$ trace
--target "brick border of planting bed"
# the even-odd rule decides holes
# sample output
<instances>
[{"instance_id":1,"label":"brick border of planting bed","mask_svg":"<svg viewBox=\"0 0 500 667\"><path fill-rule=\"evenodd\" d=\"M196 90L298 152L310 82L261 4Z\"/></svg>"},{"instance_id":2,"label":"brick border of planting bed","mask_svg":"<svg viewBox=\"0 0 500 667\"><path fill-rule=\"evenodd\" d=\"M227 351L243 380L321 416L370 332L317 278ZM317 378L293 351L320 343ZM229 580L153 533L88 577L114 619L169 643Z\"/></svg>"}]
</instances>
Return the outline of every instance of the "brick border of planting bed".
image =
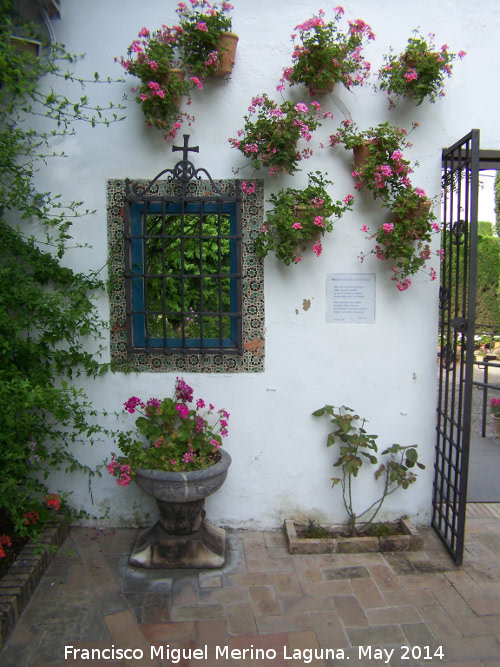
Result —
<instances>
[{"instance_id":1,"label":"brick border of planting bed","mask_svg":"<svg viewBox=\"0 0 500 667\"><path fill-rule=\"evenodd\" d=\"M16 560L5 575L0 581L0 648L1 650L13 629L52 560L69 533L70 524L68 515L60 514L47 524L37 541L30 540L19 554Z\"/></svg>"}]
</instances>

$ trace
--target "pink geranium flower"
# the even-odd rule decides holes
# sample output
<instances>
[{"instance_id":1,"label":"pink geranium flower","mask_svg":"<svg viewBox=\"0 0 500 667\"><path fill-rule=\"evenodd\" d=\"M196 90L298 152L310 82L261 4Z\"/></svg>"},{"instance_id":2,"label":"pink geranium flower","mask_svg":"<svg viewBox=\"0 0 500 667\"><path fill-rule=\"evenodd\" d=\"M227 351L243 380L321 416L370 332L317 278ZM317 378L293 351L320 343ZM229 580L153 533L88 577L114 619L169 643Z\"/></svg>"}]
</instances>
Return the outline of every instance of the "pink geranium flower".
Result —
<instances>
[{"instance_id":1,"label":"pink geranium flower","mask_svg":"<svg viewBox=\"0 0 500 667\"><path fill-rule=\"evenodd\" d=\"M319 241L315 243L312 248L313 251L316 255L318 258L321 254L323 249L321 244Z\"/></svg>"},{"instance_id":2,"label":"pink geranium flower","mask_svg":"<svg viewBox=\"0 0 500 667\"><path fill-rule=\"evenodd\" d=\"M176 377L174 398L150 398L145 405L138 397L131 397L124 405L127 411L137 411L140 415L135 421L136 427L140 434L140 438L134 437L128 432L119 435L118 444L124 455L118 457L114 453L106 467L109 473L113 475L117 484L124 487L131 483L137 467L158 470L188 471L201 469L212 465L218 461L217 451L221 445L220 437L228 437L228 426L229 412L222 408L218 412L218 416L209 423L215 407L210 403L208 408L203 398L193 399L193 390L182 378ZM56 503L47 503L55 507ZM187 404L194 403L192 408Z\"/></svg>"}]
</instances>

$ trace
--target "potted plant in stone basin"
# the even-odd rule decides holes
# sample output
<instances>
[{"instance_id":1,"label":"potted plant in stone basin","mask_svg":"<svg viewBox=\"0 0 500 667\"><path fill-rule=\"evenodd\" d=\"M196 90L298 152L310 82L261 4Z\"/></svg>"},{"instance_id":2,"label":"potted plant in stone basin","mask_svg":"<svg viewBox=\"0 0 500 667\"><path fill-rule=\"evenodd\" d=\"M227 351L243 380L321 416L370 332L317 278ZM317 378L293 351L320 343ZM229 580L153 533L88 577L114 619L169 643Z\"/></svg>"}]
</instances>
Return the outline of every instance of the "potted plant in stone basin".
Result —
<instances>
[{"instance_id":1,"label":"potted plant in stone basin","mask_svg":"<svg viewBox=\"0 0 500 667\"><path fill-rule=\"evenodd\" d=\"M450 77L452 73L452 61L456 59L458 54L450 53L448 45L444 44L440 49L436 49L434 42L434 35L430 34L427 40L415 29L414 36L409 38L407 47L403 53L399 54L388 53L384 55L384 64L379 72L380 89L387 91L391 108L396 105L395 99L408 98L414 100L418 106L426 99L434 103L438 97L445 96L443 90L445 77ZM460 59L466 55L466 51L460 51L458 55Z\"/></svg>"},{"instance_id":2,"label":"potted plant in stone basin","mask_svg":"<svg viewBox=\"0 0 500 667\"><path fill-rule=\"evenodd\" d=\"M298 164L300 160L309 158L312 154L311 148L299 150L297 146L301 138L308 142L312 139L312 131L321 125L322 118L331 117L331 112L323 112L318 102L312 102L310 106L299 102L285 101L280 105L265 94L253 98L247 114L244 118L245 122L244 129L238 131L238 138L230 138L228 142L250 160L250 165L255 169L268 168L270 176L282 173L294 174L299 168Z\"/></svg>"},{"instance_id":3,"label":"potted plant in stone basin","mask_svg":"<svg viewBox=\"0 0 500 667\"><path fill-rule=\"evenodd\" d=\"M181 57L183 65L196 80L198 87L202 88L204 79L210 76L223 77L231 74L234 61L238 37L232 30L232 20L229 13L234 7L224 0L219 5L215 4L210 5L206 0L191 0L189 8L184 2L179 3L176 11L180 19L180 25L176 28L182 53Z\"/></svg>"},{"instance_id":4,"label":"potted plant in stone basin","mask_svg":"<svg viewBox=\"0 0 500 667\"><path fill-rule=\"evenodd\" d=\"M224 531L209 524L204 519L203 507L205 498L218 490L225 480L232 458L222 447L222 437L227 436L229 414L223 409L217 410L200 398L193 407L193 389L178 377L173 398L151 398L145 403L137 397L130 398L124 405L129 414L140 413L135 423L140 436L130 431L118 433L118 445L122 453L118 456L113 454L107 468L121 486L127 486L133 479L140 488L156 499L160 512L160 521L139 536L130 559L131 564L143 567L218 567L224 564Z\"/></svg>"},{"instance_id":5,"label":"potted plant in stone basin","mask_svg":"<svg viewBox=\"0 0 500 667\"><path fill-rule=\"evenodd\" d=\"M179 67L177 31L164 25L159 30L151 32L143 26L138 36L127 49L127 57L120 57L119 61L126 72L141 79L141 84L132 90L136 95L135 100L139 103L146 118L147 126L158 128L166 139L175 137L184 119L193 120L185 113L180 111L180 104L181 96L189 93L190 84L184 80L185 73Z\"/></svg>"},{"instance_id":6,"label":"potted plant in stone basin","mask_svg":"<svg viewBox=\"0 0 500 667\"><path fill-rule=\"evenodd\" d=\"M348 88L362 84L369 75L370 65L362 56L363 45L376 37L368 24L361 20L349 21L347 32L342 32L337 25L344 13L343 7L336 7L333 19L327 22L324 20L325 13L320 9L319 14L296 26L301 44L295 45L296 33L291 36L294 43L292 66L284 70L280 88L287 82L291 85L302 84L307 86L311 95L332 92L335 82L340 82Z\"/></svg>"},{"instance_id":7,"label":"potted plant in stone basin","mask_svg":"<svg viewBox=\"0 0 500 667\"><path fill-rule=\"evenodd\" d=\"M276 194L271 194L269 200L274 206L267 214L266 221L254 244L257 255L264 258L271 250L285 265L301 262L301 252L314 242L311 250L319 257L322 251L321 238L326 232L331 232L333 228L332 215L339 220L347 210L352 209L353 195L347 195L343 201L333 201L326 188L334 184L326 178L327 174L317 172L308 174L308 186L301 190L293 188L282 189Z\"/></svg>"}]
</instances>

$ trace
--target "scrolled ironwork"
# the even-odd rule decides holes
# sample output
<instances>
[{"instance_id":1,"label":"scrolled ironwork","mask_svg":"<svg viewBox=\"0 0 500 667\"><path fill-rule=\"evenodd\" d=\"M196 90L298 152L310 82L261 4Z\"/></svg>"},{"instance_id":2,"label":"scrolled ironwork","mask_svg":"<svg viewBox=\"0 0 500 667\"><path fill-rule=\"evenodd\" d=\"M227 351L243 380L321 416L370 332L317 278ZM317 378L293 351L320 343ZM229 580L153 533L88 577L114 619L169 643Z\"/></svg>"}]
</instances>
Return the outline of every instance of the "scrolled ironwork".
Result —
<instances>
[{"instance_id":1,"label":"scrolled ironwork","mask_svg":"<svg viewBox=\"0 0 500 667\"><path fill-rule=\"evenodd\" d=\"M452 241L453 245L461 245L464 241L463 237L465 233L467 226L465 220L457 220L453 225L451 231L454 237Z\"/></svg>"},{"instance_id":2,"label":"scrolled ironwork","mask_svg":"<svg viewBox=\"0 0 500 667\"><path fill-rule=\"evenodd\" d=\"M456 359L456 351L453 345L447 344L441 348L441 361L442 365L445 369L450 370L454 367Z\"/></svg>"},{"instance_id":3,"label":"scrolled ironwork","mask_svg":"<svg viewBox=\"0 0 500 667\"><path fill-rule=\"evenodd\" d=\"M439 306L440 310L446 309L450 301L451 293L451 289L447 286L441 286L439 290Z\"/></svg>"},{"instance_id":4,"label":"scrolled ironwork","mask_svg":"<svg viewBox=\"0 0 500 667\"><path fill-rule=\"evenodd\" d=\"M146 196L151 193L152 189L155 185L162 177L167 176L166 180L180 182L182 190L182 195L186 195L187 186L190 181L195 180L202 180L203 176L207 178L213 191L219 195L223 194L219 187L215 184L209 172L204 168L196 168L194 164L189 160L189 151L199 153L199 146L189 147L189 135L183 135L184 142L183 146L172 146L172 152L182 151L183 155L181 160L176 163L173 168L167 168L163 170L158 174L148 183L133 183L128 179L126 179L126 195L139 196Z\"/></svg>"}]
</instances>

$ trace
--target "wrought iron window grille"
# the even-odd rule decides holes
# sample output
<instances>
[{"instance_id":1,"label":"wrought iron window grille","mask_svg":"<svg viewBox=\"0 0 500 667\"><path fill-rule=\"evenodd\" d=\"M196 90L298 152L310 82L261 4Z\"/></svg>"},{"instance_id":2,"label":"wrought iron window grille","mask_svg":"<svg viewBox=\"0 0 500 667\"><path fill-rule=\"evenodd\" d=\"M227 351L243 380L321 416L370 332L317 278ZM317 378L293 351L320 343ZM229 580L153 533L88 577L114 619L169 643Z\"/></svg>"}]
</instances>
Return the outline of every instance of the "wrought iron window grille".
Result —
<instances>
[{"instance_id":1,"label":"wrought iron window grille","mask_svg":"<svg viewBox=\"0 0 500 667\"><path fill-rule=\"evenodd\" d=\"M199 354L243 354L242 331L242 262L241 195L239 181L234 181L226 191L221 191L205 168L196 168L189 159L189 152L199 153L199 147L189 147L189 135L184 135L184 146L173 146L172 152L182 151L182 159L172 168L163 169L151 182L139 183L126 179L124 217L126 319L128 353ZM189 184L207 179L210 187L201 195ZM168 190L170 194L162 194L161 179L173 184Z\"/></svg>"}]
</instances>

